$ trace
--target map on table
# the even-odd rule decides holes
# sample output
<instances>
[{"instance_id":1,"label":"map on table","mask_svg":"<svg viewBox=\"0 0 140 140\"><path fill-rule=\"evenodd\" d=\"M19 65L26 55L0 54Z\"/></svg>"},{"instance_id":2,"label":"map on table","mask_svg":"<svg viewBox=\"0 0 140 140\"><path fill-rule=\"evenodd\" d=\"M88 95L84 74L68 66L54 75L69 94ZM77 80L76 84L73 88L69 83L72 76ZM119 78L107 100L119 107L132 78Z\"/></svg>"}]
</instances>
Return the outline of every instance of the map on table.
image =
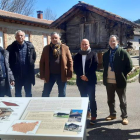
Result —
<instances>
[{"instance_id":1,"label":"map on table","mask_svg":"<svg viewBox=\"0 0 140 140\"><path fill-rule=\"evenodd\" d=\"M18 120L14 121L14 122L8 130L7 133L10 134L35 134L39 126L41 121L37 121L33 120L35 121L31 120Z\"/></svg>"}]
</instances>

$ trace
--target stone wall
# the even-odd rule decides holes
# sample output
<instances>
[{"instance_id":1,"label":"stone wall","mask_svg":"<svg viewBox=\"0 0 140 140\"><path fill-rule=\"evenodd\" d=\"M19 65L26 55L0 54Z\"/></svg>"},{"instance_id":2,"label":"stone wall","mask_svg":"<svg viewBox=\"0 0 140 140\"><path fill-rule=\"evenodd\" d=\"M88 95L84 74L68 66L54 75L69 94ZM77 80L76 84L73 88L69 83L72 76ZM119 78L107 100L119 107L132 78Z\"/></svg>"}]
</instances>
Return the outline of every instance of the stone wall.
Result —
<instances>
[{"instance_id":1,"label":"stone wall","mask_svg":"<svg viewBox=\"0 0 140 140\"><path fill-rule=\"evenodd\" d=\"M11 44L13 44L11 43L15 41L15 37L14 32L15 34L16 30L14 30L7 28L7 33L6 31L7 36L7 40L5 48L7 48L7 46L9 46Z\"/></svg>"},{"instance_id":2,"label":"stone wall","mask_svg":"<svg viewBox=\"0 0 140 140\"><path fill-rule=\"evenodd\" d=\"M37 57L36 64L39 64L40 59L44 45L42 44L44 44L43 41L43 35L42 35L38 33L38 36L37 33L35 34L34 35L35 31L31 37L32 42L34 46L37 53Z\"/></svg>"},{"instance_id":3,"label":"stone wall","mask_svg":"<svg viewBox=\"0 0 140 140\"><path fill-rule=\"evenodd\" d=\"M60 33L61 31L62 30L54 29L47 29L39 27L30 26L24 25L19 24L11 23L0 21L0 31L2 31L4 35L3 41L4 43L4 48L8 48L6 47L11 44L14 40L15 42L15 32L18 30L22 30L26 33L29 34L29 41L33 43L34 46L37 54L37 59L35 63L37 65L39 65L39 63L41 55L44 45L44 35L47 36L48 44L50 41L50 34L55 31L56 32Z\"/></svg>"}]
</instances>

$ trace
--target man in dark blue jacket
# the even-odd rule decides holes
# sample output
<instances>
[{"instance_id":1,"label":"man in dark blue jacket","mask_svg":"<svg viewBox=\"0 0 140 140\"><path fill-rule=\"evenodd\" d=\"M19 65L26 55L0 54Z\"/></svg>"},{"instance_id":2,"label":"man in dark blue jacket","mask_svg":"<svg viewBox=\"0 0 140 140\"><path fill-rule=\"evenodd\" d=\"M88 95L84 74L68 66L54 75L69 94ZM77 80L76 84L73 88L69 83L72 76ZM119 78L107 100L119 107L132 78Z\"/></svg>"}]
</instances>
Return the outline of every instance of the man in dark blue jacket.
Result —
<instances>
[{"instance_id":1,"label":"man in dark blue jacket","mask_svg":"<svg viewBox=\"0 0 140 140\"><path fill-rule=\"evenodd\" d=\"M1 46L0 48L0 97L4 97L5 95L11 97L11 95L12 97L10 88L11 84L13 87L14 83L14 79L13 74L9 66L9 55L8 51L4 50Z\"/></svg>"},{"instance_id":2,"label":"man in dark blue jacket","mask_svg":"<svg viewBox=\"0 0 140 140\"><path fill-rule=\"evenodd\" d=\"M111 35L109 41L109 46L110 46L108 51L104 53L103 58L103 65L104 69L103 76L103 82L106 87L107 92L109 111L110 109L110 114L106 119L107 121L111 120L116 119L115 100L115 92L117 92L120 102L120 108L122 113L121 118L122 116L122 124L126 125L128 124L127 113L127 109L126 94L127 76L127 75L132 69L132 62L130 57L128 53L120 47L119 46L118 42L119 40L117 36L115 35Z\"/></svg>"},{"instance_id":3,"label":"man in dark blue jacket","mask_svg":"<svg viewBox=\"0 0 140 140\"><path fill-rule=\"evenodd\" d=\"M97 107L95 97L95 85L97 81L96 74L96 73L98 62L96 53L92 52L90 46L89 41L87 39L83 39L81 43L81 48L79 52L75 55L74 60L74 70L77 76L77 80L76 80L79 91L80 91L81 97L89 97L90 104L88 108L88 118L90 113L91 111L91 119L90 123L93 124L95 123L97 115Z\"/></svg>"},{"instance_id":4,"label":"man in dark blue jacket","mask_svg":"<svg viewBox=\"0 0 140 140\"><path fill-rule=\"evenodd\" d=\"M7 48L7 49L9 52L9 60L10 66L15 78L15 96L18 97L22 97L22 94L21 91L23 85L25 90L26 96L27 97L32 97L31 86L32 84L35 85L35 80L34 65L36 58L36 53L34 47L31 42L25 41L25 33L23 31L19 30L15 33L16 42L15 40L11 45L10 44Z\"/></svg>"}]
</instances>

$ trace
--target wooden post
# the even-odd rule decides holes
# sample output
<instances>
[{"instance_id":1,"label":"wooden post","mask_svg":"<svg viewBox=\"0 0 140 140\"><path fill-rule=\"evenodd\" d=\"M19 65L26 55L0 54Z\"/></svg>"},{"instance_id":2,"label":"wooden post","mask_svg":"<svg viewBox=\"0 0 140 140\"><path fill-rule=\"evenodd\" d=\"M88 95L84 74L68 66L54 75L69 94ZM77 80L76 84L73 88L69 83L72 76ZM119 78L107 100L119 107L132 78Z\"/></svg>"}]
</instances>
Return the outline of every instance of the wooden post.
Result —
<instances>
[{"instance_id":1,"label":"wooden post","mask_svg":"<svg viewBox=\"0 0 140 140\"><path fill-rule=\"evenodd\" d=\"M102 52L98 52L97 54L98 58L98 69L99 69L103 68L102 63L103 65L103 53Z\"/></svg>"}]
</instances>

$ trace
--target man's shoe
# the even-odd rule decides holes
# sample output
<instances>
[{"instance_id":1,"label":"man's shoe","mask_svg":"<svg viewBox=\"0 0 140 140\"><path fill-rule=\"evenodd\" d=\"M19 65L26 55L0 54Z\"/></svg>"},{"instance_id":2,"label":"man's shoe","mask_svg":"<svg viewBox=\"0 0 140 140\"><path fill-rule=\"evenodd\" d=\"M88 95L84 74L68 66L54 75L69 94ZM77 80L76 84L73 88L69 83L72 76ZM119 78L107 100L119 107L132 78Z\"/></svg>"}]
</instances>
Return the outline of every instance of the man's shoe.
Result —
<instances>
[{"instance_id":1,"label":"man's shoe","mask_svg":"<svg viewBox=\"0 0 140 140\"><path fill-rule=\"evenodd\" d=\"M123 126L124 125L128 125L128 119L127 118L123 118L122 121Z\"/></svg>"},{"instance_id":2,"label":"man's shoe","mask_svg":"<svg viewBox=\"0 0 140 140\"><path fill-rule=\"evenodd\" d=\"M106 116L106 121L108 121L116 119L116 116L111 116L110 114L107 118Z\"/></svg>"},{"instance_id":3,"label":"man's shoe","mask_svg":"<svg viewBox=\"0 0 140 140\"><path fill-rule=\"evenodd\" d=\"M96 117L91 117L90 124L94 125L96 122Z\"/></svg>"},{"instance_id":4,"label":"man's shoe","mask_svg":"<svg viewBox=\"0 0 140 140\"><path fill-rule=\"evenodd\" d=\"M90 119L91 118L91 114L88 110L87 114L87 118Z\"/></svg>"}]
</instances>

